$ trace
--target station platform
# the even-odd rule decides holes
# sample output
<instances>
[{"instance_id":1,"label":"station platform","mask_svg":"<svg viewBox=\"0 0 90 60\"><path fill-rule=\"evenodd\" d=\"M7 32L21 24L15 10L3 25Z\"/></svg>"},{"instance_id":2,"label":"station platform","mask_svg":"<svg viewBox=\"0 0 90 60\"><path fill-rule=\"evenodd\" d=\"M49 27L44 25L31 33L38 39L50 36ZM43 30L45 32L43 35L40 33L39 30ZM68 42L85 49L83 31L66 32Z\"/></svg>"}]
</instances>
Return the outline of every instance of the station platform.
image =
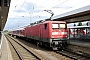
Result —
<instances>
[{"instance_id":1,"label":"station platform","mask_svg":"<svg viewBox=\"0 0 90 60\"><path fill-rule=\"evenodd\" d=\"M9 45L6 38L5 37L3 33L2 34L0 41L0 60L13 60L9 46Z\"/></svg>"},{"instance_id":2,"label":"station platform","mask_svg":"<svg viewBox=\"0 0 90 60\"><path fill-rule=\"evenodd\" d=\"M80 40L68 40L69 44L81 46L90 48L90 41L86 41Z\"/></svg>"}]
</instances>

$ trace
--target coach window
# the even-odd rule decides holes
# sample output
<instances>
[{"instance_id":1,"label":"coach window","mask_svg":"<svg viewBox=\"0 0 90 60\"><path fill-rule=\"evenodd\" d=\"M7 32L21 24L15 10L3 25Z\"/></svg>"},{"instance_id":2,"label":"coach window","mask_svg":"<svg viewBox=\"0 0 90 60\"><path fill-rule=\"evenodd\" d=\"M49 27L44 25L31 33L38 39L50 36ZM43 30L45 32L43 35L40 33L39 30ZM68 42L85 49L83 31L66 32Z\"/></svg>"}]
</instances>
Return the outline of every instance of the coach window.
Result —
<instances>
[{"instance_id":1,"label":"coach window","mask_svg":"<svg viewBox=\"0 0 90 60\"><path fill-rule=\"evenodd\" d=\"M48 28L47 27L47 24L44 24L44 29Z\"/></svg>"},{"instance_id":2,"label":"coach window","mask_svg":"<svg viewBox=\"0 0 90 60\"><path fill-rule=\"evenodd\" d=\"M24 30L21 30L21 34L23 31Z\"/></svg>"},{"instance_id":3,"label":"coach window","mask_svg":"<svg viewBox=\"0 0 90 60\"><path fill-rule=\"evenodd\" d=\"M22 30L20 30L20 33L22 33Z\"/></svg>"},{"instance_id":4,"label":"coach window","mask_svg":"<svg viewBox=\"0 0 90 60\"><path fill-rule=\"evenodd\" d=\"M19 30L16 32L19 33Z\"/></svg>"}]
</instances>

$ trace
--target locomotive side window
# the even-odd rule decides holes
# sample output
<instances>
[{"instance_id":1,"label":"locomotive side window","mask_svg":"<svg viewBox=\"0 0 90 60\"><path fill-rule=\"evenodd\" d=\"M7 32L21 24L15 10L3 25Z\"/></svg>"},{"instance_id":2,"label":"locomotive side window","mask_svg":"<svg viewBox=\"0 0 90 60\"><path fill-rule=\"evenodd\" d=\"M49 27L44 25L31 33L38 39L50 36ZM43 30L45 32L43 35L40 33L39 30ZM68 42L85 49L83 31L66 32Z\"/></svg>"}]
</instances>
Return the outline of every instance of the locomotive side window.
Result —
<instances>
[{"instance_id":1,"label":"locomotive side window","mask_svg":"<svg viewBox=\"0 0 90 60\"><path fill-rule=\"evenodd\" d=\"M59 24L59 27L62 28L66 28L66 24Z\"/></svg>"},{"instance_id":2,"label":"locomotive side window","mask_svg":"<svg viewBox=\"0 0 90 60\"><path fill-rule=\"evenodd\" d=\"M44 24L44 29L48 28L47 27L47 24Z\"/></svg>"},{"instance_id":3,"label":"locomotive side window","mask_svg":"<svg viewBox=\"0 0 90 60\"><path fill-rule=\"evenodd\" d=\"M52 24L52 29L57 29L58 27L59 29L58 24Z\"/></svg>"}]
</instances>

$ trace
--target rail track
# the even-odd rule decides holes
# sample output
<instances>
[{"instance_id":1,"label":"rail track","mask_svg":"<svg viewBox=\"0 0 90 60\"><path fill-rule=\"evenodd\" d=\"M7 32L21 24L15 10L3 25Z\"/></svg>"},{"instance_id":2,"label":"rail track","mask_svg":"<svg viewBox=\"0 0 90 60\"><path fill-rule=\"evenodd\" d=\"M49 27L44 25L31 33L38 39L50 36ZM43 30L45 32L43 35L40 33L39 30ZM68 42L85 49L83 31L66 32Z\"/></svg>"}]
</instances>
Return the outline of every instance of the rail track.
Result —
<instances>
[{"instance_id":1,"label":"rail track","mask_svg":"<svg viewBox=\"0 0 90 60\"><path fill-rule=\"evenodd\" d=\"M85 56L71 51L69 50L63 49L65 50L60 51L56 51L56 53L58 53L71 59L76 60L90 60L90 57Z\"/></svg>"},{"instance_id":2,"label":"rail track","mask_svg":"<svg viewBox=\"0 0 90 60\"><path fill-rule=\"evenodd\" d=\"M72 60L90 60L90 57L84 56L80 54L74 53L76 52L72 52L69 50L64 50L62 51L55 51L56 53L62 55L62 56L66 56L66 57L71 59Z\"/></svg>"},{"instance_id":3,"label":"rail track","mask_svg":"<svg viewBox=\"0 0 90 60\"><path fill-rule=\"evenodd\" d=\"M11 38L7 35L5 35L5 36L10 43L13 47L15 50L17 54L20 59L21 60L42 60L39 58L35 55L29 50L16 41L12 38Z\"/></svg>"},{"instance_id":4,"label":"rail track","mask_svg":"<svg viewBox=\"0 0 90 60\"><path fill-rule=\"evenodd\" d=\"M85 43L80 43L82 44L77 43L79 44L75 43L73 44L71 43L67 45L69 46L67 48L76 52L82 53L82 54L90 57L90 45L88 43L85 47Z\"/></svg>"},{"instance_id":5,"label":"rail track","mask_svg":"<svg viewBox=\"0 0 90 60\"><path fill-rule=\"evenodd\" d=\"M45 47L39 47L39 45L37 49L37 46L29 41L21 39L17 39L19 38L15 39L17 41L21 43L22 44L26 44L24 45L28 46L29 49L34 51L31 52L33 52L37 55L38 53L38 55L41 59L42 60L70 60L70 58L68 58L59 54L56 53L50 49L46 49ZM11 38L12 38L12 37L11 36Z\"/></svg>"}]
</instances>

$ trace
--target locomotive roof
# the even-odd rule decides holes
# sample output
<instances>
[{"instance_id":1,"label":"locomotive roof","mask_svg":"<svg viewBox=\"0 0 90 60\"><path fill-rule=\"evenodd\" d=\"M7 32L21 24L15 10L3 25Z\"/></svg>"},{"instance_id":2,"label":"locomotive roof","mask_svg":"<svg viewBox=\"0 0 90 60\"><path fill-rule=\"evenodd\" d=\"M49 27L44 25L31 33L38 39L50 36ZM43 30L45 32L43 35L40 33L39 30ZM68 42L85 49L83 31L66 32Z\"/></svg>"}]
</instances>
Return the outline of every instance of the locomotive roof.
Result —
<instances>
[{"instance_id":1,"label":"locomotive roof","mask_svg":"<svg viewBox=\"0 0 90 60\"><path fill-rule=\"evenodd\" d=\"M48 22L59 23L67 23L64 21L46 21L43 23L50 23Z\"/></svg>"},{"instance_id":2,"label":"locomotive roof","mask_svg":"<svg viewBox=\"0 0 90 60\"><path fill-rule=\"evenodd\" d=\"M47 20L49 21L44 21L39 23L35 23L35 22L32 24L27 26L27 27L34 26L39 24L50 23L50 22L57 23L67 23L64 21L59 21Z\"/></svg>"}]
</instances>

